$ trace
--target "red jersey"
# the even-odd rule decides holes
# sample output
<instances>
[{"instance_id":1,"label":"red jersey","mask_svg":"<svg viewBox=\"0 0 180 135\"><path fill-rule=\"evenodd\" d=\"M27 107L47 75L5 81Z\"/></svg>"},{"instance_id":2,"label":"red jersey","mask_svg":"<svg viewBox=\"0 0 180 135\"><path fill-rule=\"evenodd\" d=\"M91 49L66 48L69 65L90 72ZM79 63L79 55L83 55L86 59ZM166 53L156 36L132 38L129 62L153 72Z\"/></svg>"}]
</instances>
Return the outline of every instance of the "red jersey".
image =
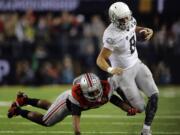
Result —
<instances>
[{"instance_id":1,"label":"red jersey","mask_svg":"<svg viewBox=\"0 0 180 135\"><path fill-rule=\"evenodd\" d=\"M81 108L86 109L95 108L99 107L104 104L108 102L109 100L108 96L110 92L110 86L108 82L109 81L103 80L101 80L102 87L103 89L103 93L101 99L97 101L93 102L88 101L84 96L81 89L80 84L77 84L72 87L72 94L73 98L77 100L79 103Z\"/></svg>"}]
</instances>

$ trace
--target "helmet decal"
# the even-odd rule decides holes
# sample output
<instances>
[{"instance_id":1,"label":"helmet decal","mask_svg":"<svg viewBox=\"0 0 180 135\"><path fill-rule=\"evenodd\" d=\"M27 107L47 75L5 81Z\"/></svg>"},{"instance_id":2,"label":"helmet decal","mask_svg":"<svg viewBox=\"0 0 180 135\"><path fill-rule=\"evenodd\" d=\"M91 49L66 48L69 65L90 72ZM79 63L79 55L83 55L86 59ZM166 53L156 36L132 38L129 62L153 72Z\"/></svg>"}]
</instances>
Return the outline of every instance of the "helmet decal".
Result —
<instances>
[{"instance_id":1,"label":"helmet decal","mask_svg":"<svg viewBox=\"0 0 180 135\"><path fill-rule=\"evenodd\" d=\"M84 96L86 99L93 102L99 99L102 95L103 91L101 82L99 78L99 77L92 73L85 73L87 74L83 74L80 81L80 86Z\"/></svg>"},{"instance_id":2,"label":"helmet decal","mask_svg":"<svg viewBox=\"0 0 180 135\"><path fill-rule=\"evenodd\" d=\"M87 73L86 72L85 77L90 87L92 87L92 81L91 76Z\"/></svg>"}]
</instances>

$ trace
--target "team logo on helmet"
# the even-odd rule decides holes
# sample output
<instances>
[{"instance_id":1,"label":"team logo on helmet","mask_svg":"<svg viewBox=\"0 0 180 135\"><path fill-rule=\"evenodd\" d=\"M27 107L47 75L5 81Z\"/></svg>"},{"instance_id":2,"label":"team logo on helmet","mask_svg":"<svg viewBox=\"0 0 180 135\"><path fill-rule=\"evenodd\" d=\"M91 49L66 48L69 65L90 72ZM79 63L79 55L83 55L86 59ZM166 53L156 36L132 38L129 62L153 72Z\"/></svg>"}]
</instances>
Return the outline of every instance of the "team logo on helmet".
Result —
<instances>
[{"instance_id":1,"label":"team logo on helmet","mask_svg":"<svg viewBox=\"0 0 180 135\"><path fill-rule=\"evenodd\" d=\"M81 77L80 84L84 97L89 101L93 102L99 100L97 99L101 98L103 92L101 82L99 78L99 76L98 78L95 74L91 73L87 73L85 74Z\"/></svg>"}]
</instances>

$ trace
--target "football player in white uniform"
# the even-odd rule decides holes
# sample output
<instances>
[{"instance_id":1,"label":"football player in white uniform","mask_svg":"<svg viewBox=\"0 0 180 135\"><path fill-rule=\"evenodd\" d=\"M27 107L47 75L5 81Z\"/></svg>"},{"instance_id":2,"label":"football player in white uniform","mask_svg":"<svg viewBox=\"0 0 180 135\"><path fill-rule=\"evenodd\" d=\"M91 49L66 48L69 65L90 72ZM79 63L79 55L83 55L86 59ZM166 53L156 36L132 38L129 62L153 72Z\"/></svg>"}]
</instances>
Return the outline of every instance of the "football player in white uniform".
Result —
<instances>
[{"instance_id":1,"label":"football player in white uniform","mask_svg":"<svg viewBox=\"0 0 180 135\"><path fill-rule=\"evenodd\" d=\"M71 90L66 91L59 95L56 100L52 103L46 100L39 99L33 98L28 97L27 95L21 92L17 94L17 97L15 102L13 102L9 110L8 111L8 118L11 118L19 115L31 121L44 126L51 126L63 120L66 116L71 115L72 115L73 125L75 135L80 135L80 119L81 111L97 108L105 104L109 101L113 104L125 111L127 112L127 115L135 115L138 111L138 110L130 106L120 98L114 94L113 93L114 89L113 91L114 86L112 81L110 80L100 80L99 77L92 73L86 73L76 78L73 83ZM29 105L47 110L48 111L44 114L23 109L22 107L26 105Z\"/></svg>"},{"instance_id":2,"label":"football player in white uniform","mask_svg":"<svg viewBox=\"0 0 180 135\"><path fill-rule=\"evenodd\" d=\"M142 112L145 110L146 115L142 131L141 130L141 135L151 135L151 131L150 127L156 112L158 103L158 95L159 91L154 81L151 73L147 66L143 64L139 58L138 59L138 54L136 48L136 43L137 37L135 35L140 36L141 40L148 40L152 37L153 33L152 29L148 28L140 27L136 26L136 20L132 16L131 12L129 8L125 3L121 2L116 2L110 6L109 11L109 16L111 23L106 29L103 36L103 41L104 45L97 59L97 65L103 70L113 75L112 79L116 85L118 93L124 93L125 97L133 107L137 108L138 110ZM147 104L145 108L145 103L143 98L141 95L139 90L142 90L149 99ZM109 59L110 65L108 62Z\"/></svg>"}]
</instances>

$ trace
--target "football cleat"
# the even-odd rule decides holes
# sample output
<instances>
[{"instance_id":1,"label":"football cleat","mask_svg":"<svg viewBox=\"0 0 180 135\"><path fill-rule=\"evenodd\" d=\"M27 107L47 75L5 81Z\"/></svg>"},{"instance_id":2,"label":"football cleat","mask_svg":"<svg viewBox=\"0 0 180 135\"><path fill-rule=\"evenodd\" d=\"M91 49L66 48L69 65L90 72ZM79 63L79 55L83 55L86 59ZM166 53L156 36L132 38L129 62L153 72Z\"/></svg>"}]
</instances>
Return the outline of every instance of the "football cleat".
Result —
<instances>
[{"instance_id":1,"label":"football cleat","mask_svg":"<svg viewBox=\"0 0 180 135\"><path fill-rule=\"evenodd\" d=\"M19 115L19 108L16 103L17 102L13 102L11 105L11 107L9 109L7 114L8 118L11 118Z\"/></svg>"},{"instance_id":2,"label":"football cleat","mask_svg":"<svg viewBox=\"0 0 180 135\"><path fill-rule=\"evenodd\" d=\"M142 128L141 135L152 135L152 133L150 129L143 129Z\"/></svg>"},{"instance_id":3,"label":"football cleat","mask_svg":"<svg viewBox=\"0 0 180 135\"><path fill-rule=\"evenodd\" d=\"M22 106L27 105L28 96L24 93L23 92L19 92L17 93L16 104L18 106Z\"/></svg>"}]
</instances>

